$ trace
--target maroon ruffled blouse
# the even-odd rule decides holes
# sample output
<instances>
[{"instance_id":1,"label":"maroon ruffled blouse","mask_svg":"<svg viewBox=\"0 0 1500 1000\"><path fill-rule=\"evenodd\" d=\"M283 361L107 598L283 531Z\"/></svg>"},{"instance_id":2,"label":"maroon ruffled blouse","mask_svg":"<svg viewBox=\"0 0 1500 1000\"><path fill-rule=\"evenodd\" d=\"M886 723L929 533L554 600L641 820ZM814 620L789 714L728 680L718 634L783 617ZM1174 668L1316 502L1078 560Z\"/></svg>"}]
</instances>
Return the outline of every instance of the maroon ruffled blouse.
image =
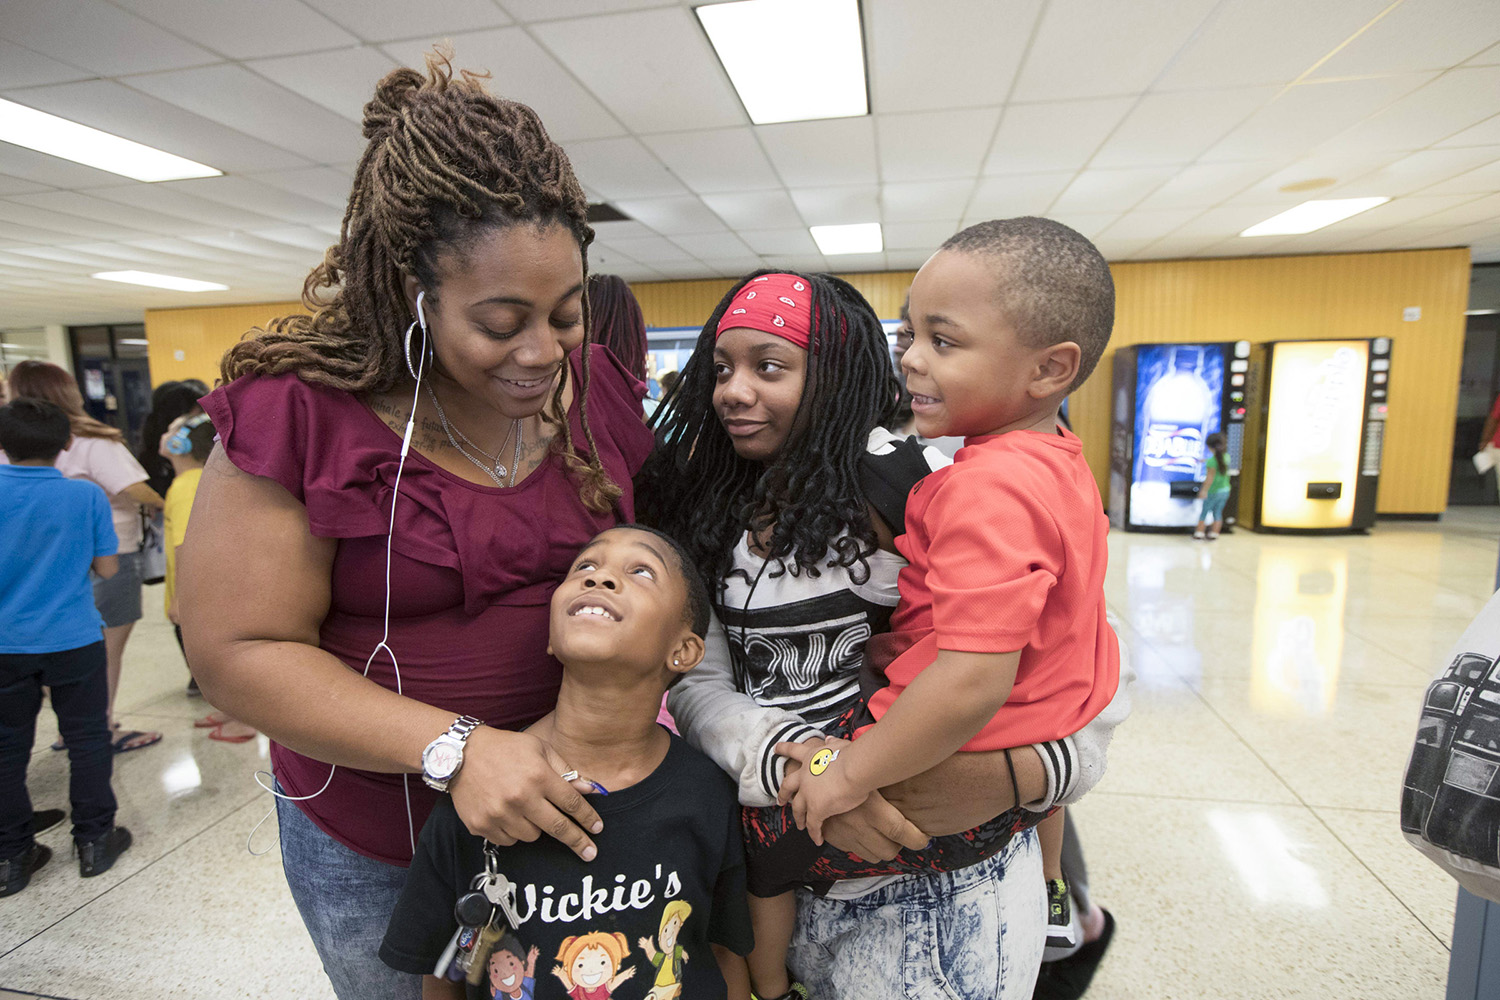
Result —
<instances>
[{"instance_id":1,"label":"maroon ruffled blouse","mask_svg":"<svg viewBox=\"0 0 1500 1000\"><path fill-rule=\"evenodd\" d=\"M392 543L390 645L399 662L403 695L508 730L527 726L555 707L561 667L547 652L550 597L584 544L599 531L634 518L631 482L653 445L642 417L643 386L600 346L592 354L589 417L603 467L626 492L613 513L596 514L585 508L556 454L513 489L475 485L438 467L412 448L402 474ZM284 376L240 379L202 399L229 459L242 471L275 480L306 507L312 535L339 539L332 572L331 608L321 628L320 646L360 673L382 634L386 544L401 438L355 396ZM296 804L327 834L359 853L393 865L409 865L412 849L401 776L340 768L323 794ZM330 766L272 743L274 774L289 796L310 796L325 784ZM437 795L415 775L409 777L414 830L419 834ZM383 654L370 667L369 678L392 691L398 686L390 658ZM569 414L575 446L585 444L576 397ZM581 351L569 358L575 376L581 376Z\"/></svg>"}]
</instances>

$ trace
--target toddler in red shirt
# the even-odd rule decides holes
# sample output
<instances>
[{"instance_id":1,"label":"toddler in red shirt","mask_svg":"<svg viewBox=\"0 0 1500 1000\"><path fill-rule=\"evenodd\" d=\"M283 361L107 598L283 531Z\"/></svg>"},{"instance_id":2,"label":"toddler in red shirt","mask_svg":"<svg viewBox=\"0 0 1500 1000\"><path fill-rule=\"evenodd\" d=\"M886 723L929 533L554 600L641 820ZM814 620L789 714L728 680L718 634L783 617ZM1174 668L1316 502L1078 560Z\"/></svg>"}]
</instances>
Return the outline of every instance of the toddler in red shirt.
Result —
<instances>
[{"instance_id":1,"label":"toddler in red shirt","mask_svg":"<svg viewBox=\"0 0 1500 1000\"><path fill-rule=\"evenodd\" d=\"M1106 262L1087 238L1058 223L1034 217L980 223L951 237L914 278L909 300L915 340L901 360L918 432L924 437L962 436L967 440L952 466L933 473L914 487L897 547L910 564L899 575L900 601L888 633L871 640L868 665L880 681L867 687L872 725L860 729L855 743L833 740L777 748L809 766L789 774L780 794L818 844L823 821L863 802L870 792L927 770L957 751L996 750L1061 738L1079 731L1111 701L1119 682L1119 644L1105 619L1106 517L1078 438L1059 425L1060 404L1091 374L1107 343L1113 322L1113 284ZM1068 899L1060 871L1061 814L1055 814L1040 829L1050 904Z\"/></svg>"}]
</instances>

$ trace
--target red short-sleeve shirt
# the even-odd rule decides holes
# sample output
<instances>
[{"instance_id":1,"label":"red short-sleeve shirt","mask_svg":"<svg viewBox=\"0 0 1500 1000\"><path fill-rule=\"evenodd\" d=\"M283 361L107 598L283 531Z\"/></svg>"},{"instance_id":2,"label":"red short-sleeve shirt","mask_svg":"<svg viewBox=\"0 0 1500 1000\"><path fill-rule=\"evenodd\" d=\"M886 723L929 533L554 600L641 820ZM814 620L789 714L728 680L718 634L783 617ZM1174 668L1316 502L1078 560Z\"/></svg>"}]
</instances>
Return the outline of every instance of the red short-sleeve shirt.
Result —
<instances>
[{"instance_id":1,"label":"red short-sleeve shirt","mask_svg":"<svg viewBox=\"0 0 1500 1000\"><path fill-rule=\"evenodd\" d=\"M891 631L870 641L870 665L887 683L870 697L870 711L877 721L918 673L935 660L939 649L987 653L1022 652L1013 691L998 713L963 750L991 750L1055 740L1079 731L1109 703L1119 683L1118 642L1105 618L1103 584L1107 561L1107 519L1077 436L1065 431L1055 434L1020 431L968 439L952 464L919 481L908 500L906 532L895 544L909 564L899 575L900 604L891 619Z\"/></svg>"},{"instance_id":2,"label":"red short-sleeve shirt","mask_svg":"<svg viewBox=\"0 0 1500 1000\"><path fill-rule=\"evenodd\" d=\"M597 515L583 506L576 486L556 454L513 489L476 485L444 470L412 449L401 473L392 549L389 646L399 661L401 691L408 697L503 728L523 728L554 708L562 669L547 652L550 596L590 537L633 516L631 483L653 444L640 409L644 388L601 347L593 348L589 419L602 465L626 493L613 512ZM361 673L383 632L386 545L401 439L355 396L283 376L236 380L202 399L228 459L243 471L275 480L306 508L312 535L339 539L332 572L331 608L321 628L320 647ZM412 851L402 776L340 768L325 792L296 804L326 833L363 855L405 867ZM319 792L330 766L273 743L271 764L287 795L306 796ZM417 776L408 776L414 831L419 833L437 796ZM397 689L396 667L382 654L370 665L369 678L391 690ZM569 415L575 444L584 439L576 399ZM581 352L570 358L575 379L581 375Z\"/></svg>"}]
</instances>

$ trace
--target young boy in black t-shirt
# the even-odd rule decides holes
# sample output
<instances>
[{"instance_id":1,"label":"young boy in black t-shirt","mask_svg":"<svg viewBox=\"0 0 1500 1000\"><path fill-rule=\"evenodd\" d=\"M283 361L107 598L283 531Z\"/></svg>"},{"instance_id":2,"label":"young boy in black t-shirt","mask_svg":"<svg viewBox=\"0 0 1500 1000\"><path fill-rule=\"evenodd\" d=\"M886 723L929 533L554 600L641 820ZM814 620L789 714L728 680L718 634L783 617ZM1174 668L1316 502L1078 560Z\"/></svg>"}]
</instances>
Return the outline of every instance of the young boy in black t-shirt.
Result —
<instances>
[{"instance_id":1,"label":"young boy in black t-shirt","mask_svg":"<svg viewBox=\"0 0 1500 1000\"><path fill-rule=\"evenodd\" d=\"M423 997L601 1000L749 1000L742 957L752 947L736 789L716 764L655 723L664 690L701 660L709 615L708 593L675 540L649 529L626 526L604 531L586 546L551 601L550 651L564 666L557 708L530 728L600 790L588 799L605 823L593 862L584 862L563 844L548 837L497 849L498 868L514 887L517 922L470 964L484 973L479 986L433 976L459 926L454 906L486 869L485 841L467 832L448 798L441 799L426 825L379 955L398 970L426 975Z\"/></svg>"}]
</instances>

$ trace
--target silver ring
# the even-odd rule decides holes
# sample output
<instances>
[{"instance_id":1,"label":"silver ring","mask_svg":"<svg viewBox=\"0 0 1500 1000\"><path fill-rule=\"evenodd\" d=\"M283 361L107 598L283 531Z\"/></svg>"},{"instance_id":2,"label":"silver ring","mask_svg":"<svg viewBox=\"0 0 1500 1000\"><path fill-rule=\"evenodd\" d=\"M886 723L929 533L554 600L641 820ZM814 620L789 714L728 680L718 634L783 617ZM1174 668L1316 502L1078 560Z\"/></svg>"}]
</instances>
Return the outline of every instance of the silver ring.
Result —
<instances>
[{"instance_id":1,"label":"silver ring","mask_svg":"<svg viewBox=\"0 0 1500 1000\"><path fill-rule=\"evenodd\" d=\"M579 779L579 772L575 770L572 770L562 773L561 778L568 783Z\"/></svg>"}]
</instances>

